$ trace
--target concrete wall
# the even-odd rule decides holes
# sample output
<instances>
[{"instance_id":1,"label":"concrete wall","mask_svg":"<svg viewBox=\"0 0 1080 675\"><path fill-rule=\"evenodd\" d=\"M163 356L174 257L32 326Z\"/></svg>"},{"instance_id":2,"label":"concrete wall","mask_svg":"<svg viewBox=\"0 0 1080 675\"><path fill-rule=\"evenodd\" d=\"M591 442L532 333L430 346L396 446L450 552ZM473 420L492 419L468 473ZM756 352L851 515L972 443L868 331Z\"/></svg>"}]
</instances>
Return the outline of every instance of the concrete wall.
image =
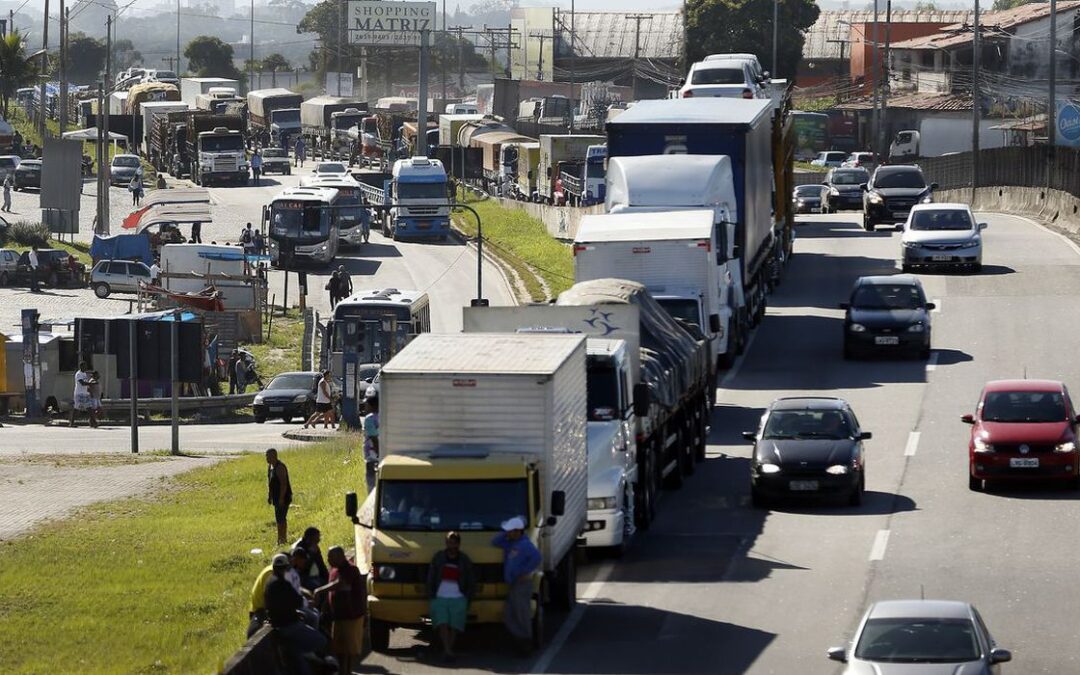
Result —
<instances>
[{"instance_id":1,"label":"concrete wall","mask_svg":"<svg viewBox=\"0 0 1080 675\"><path fill-rule=\"evenodd\" d=\"M1043 79L1048 78L1049 68L1049 51L1047 43L1051 19L1047 16L1015 27L1015 36L1009 40L1007 48L1007 65L1009 73L1017 77ZM1075 53L1074 19L1077 13L1076 8L1057 12L1057 47L1067 54L1057 53L1058 77L1076 76L1077 64L1068 54Z\"/></svg>"},{"instance_id":2,"label":"concrete wall","mask_svg":"<svg viewBox=\"0 0 1080 675\"><path fill-rule=\"evenodd\" d=\"M583 215L600 214L605 213L603 204L582 208L558 206L551 206L508 199L498 199L501 205L508 208L517 208L523 210L531 216L542 221L550 235L557 239L565 241L573 241Z\"/></svg>"},{"instance_id":3,"label":"concrete wall","mask_svg":"<svg viewBox=\"0 0 1080 675\"><path fill-rule=\"evenodd\" d=\"M971 201L971 189L945 190L935 195L935 201L944 202L956 201L971 204L975 210L1006 213L1024 216L1043 222L1070 235L1080 235L1080 199L1062 191L1039 188L1011 187L988 187L977 189L974 201Z\"/></svg>"}]
</instances>

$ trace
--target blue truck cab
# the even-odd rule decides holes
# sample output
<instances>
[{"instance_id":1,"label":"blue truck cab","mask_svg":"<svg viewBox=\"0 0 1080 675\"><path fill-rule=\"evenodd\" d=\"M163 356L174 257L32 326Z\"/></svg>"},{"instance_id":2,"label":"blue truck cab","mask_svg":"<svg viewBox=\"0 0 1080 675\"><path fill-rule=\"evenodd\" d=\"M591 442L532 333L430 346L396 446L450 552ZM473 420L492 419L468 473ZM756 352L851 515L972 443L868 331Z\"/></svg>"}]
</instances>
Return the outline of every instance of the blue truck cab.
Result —
<instances>
[{"instance_id":1,"label":"blue truck cab","mask_svg":"<svg viewBox=\"0 0 1080 675\"><path fill-rule=\"evenodd\" d=\"M447 174L440 160L420 156L396 160L392 172L390 203L394 205L390 211L390 227L393 238L436 238L444 241L450 233L450 205Z\"/></svg>"}]
</instances>

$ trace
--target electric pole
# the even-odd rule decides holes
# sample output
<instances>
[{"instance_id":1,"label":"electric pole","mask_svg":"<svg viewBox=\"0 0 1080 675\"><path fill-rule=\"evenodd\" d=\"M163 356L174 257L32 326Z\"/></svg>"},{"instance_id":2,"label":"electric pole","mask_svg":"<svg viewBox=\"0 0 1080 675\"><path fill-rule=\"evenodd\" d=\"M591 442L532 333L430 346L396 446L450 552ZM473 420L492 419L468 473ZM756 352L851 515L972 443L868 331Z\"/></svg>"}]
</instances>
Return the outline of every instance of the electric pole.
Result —
<instances>
[{"instance_id":1,"label":"electric pole","mask_svg":"<svg viewBox=\"0 0 1080 675\"><path fill-rule=\"evenodd\" d=\"M542 81L544 80L543 71L543 64L544 44L546 40L551 40L554 44L554 36L540 31L529 33L529 37L539 39L540 42L539 47L537 69L537 80ZM494 47L493 49L493 60L494 58Z\"/></svg>"},{"instance_id":2,"label":"electric pole","mask_svg":"<svg viewBox=\"0 0 1080 675\"><path fill-rule=\"evenodd\" d=\"M473 26L456 26L448 28L448 31L457 32L457 50L458 82L459 90L463 93L465 88L464 77L465 68L464 65L464 42L463 35L464 31L471 30Z\"/></svg>"},{"instance_id":3,"label":"electric pole","mask_svg":"<svg viewBox=\"0 0 1080 675\"><path fill-rule=\"evenodd\" d=\"M180 68L181 56L181 40L180 33L181 11L180 0L177 0L177 15L176 38L176 54L177 68ZM177 73L178 77L179 73Z\"/></svg>"},{"instance_id":4,"label":"electric pole","mask_svg":"<svg viewBox=\"0 0 1080 675\"><path fill-rule=\"evenodd\" d=\"M254 14L254 0L251 0L250 11L249 58L249 63L248 67L249 73L248 91L254 90L254 70L255 66L254 53L254 31L255 27ZM325 71L325 54L323 55L324 63L324 73Z\"/></svg>"},{"instance_id":5,"label":"electric pole","mask_svg":"<svg viewBox=\"0 0 1080 675\"><path fill-rule=\"evenodd\" d=\"M891 0L887 0L886 11L884 62L882 67L883 81L881 92L881 111L879 120L880 132L877 147L878 157L887 155L888 123L888 111L887 106L891 69L890 39L891 35Z\"/></svg>"},{"instance_id":6,"label":"electric pole","mask_svg":"<svg viewBox=\"0 0 1080 675\"><path fill-rule=\"evenodd\" d=\"M62 136L67 129L68 119L68 88L66 62L67 56L67 11L64 0L60 0L60 38L59 71L60 86L59 99L60 103L59 122L59 131Z\"/></svg>"},{"instance_id":7,"label":"electric pole","mask_svg":"<svg viewBox=\"0 0 1080 675\"><path fill-rule=\"evenodd\" d=\"M872 114L870 148L876 148L878 143L880 126L879 121L880 65L879 38L879 15L878 0L874 0L873 39L871 64L873 76Z\"/></svg>"},{"instance_id":8,"label":"electric pole","mask_svg":"<svg viewBox=\"0 0 1080 675\"><path fill-rule=\"evenodd\" d=\"M102 110L102 121L103 143L102 160L98 167L98 172L101 179L99 183L99 192L102 196L101 215L100 226L104 235L110 235L110 209L109 194L111 182L110 177L110 162L108 151L110 141L108 100L106 96L105 104L107 109ZM104 80L104 92L108 92L112 78L111 72L112 58L112 15L108 15L106 23L107 29L106 52L106 60Z\"/></svg>"},{"instance_id":9,"label":"electric pole","mask_svg":"<svg viewBox=\"0 0 1080 675\"><path fill-rule=\"evenodd\" d=\"M40 100L39 111L38 130L43 142L46 134L46 103L48 64L48 38L49 16L49 0L45 0L44 5L43 38L42 63L41 69L42 79L40 87Z\"/></svg>"},{"instance_id":10,"label":"electric pole","mask_svg":"<svg viewBox=\"0 0 1080 675\"><path fill-rule=\"evenodd\" d=\"M448 43L447 17L446 0L442 1L442 25L443 47L439 50L440 58L440 68L442 95L442 101L444 109L448 98L447 91L447 54L450 45ZM439 111L435 111L437 115Z\"/></svg>"},{"instance_id":11,"label":"electric pole","mask_svg":"<svg viewBox=\"0 0 1080 675\"><path fill-rule=\"evenodd\" d=\"M570 51L569 55L570 63L570 85L568 98L570 102L570 117L569 130L572 134L574 130L575 115L574 110L576 69L575 34L575 1L571 0L571 17L570 40Z\"/></svg>"},{"instance_id":12,"label":"electric pole","mask_svg":"<svg viewBox=\"0 0 1080 675\"><path fill-rule=\"evenodd\" d=\"M427 156L427 139L428 99L428 63L429 39L431 31L424 29L421 33L421 40L419 60L419 75L418 98L417 134L415 156Z\"/></svg>"},{"instance_id":13,"label":"electric pole","mask_svg":"<svg viewBox=\"0 0 1080 675\"><path fill-rule=\"evenodd\" d=\"M972 81L972 120L973 124L972 133L972 203L974 203L979 182L979 142L980 120L979 79L980 55L981 44L980 35L980 13L979 0L975 0L974 5L973 36Z\"/></svg>"},{"instance_id":14,"label":"electric pole","mask_svg":"<svg viewBox=\"0 0 1080 675\"><path fill-rule=\"evenodd\" d=\"M1056 30L1057 8L1056 0L1050 0L1050 27L1049 38L1050 42L1049 53L1049 85L1047 115L1047 136L1052 158L1054 155L1054 147L1056 143L1056 75L1057 45Z\"/></svg>"},{"instance_id":15,"label":"electric pole","mask_svg":"<svg viewBox=\"0 0 1080 675\"><path fill-rule=\"evenodd\" d=\"M636 25L632 81L632 96L637 100L637 83L638 79L637 72L638 61L640 54L640 26L642 21L651 21L654 17L649 14L629 14L625 17L635 21Z\"/></svg>"}]
</instances>

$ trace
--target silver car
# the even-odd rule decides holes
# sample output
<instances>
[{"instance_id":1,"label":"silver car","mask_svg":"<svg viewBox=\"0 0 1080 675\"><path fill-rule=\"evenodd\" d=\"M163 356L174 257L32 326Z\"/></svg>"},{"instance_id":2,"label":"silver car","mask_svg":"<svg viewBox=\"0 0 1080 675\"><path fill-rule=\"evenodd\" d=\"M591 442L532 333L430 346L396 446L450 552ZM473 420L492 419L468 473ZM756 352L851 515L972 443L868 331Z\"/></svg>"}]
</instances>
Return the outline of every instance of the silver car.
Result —
<instances>
[{"instance_id":1,"label":"silver car","mask_svg":"<svg viewBox=\"0 0 1080 675\"><path fill-rule=\"evenodd\" d=\"M902 267L905 272L916 266L940 266L967 267L976 273L982 268L982 230L986 229L986 223L977 223L970 209L966 204L952 203L920 204L914 206L903 227L902 244Z\"/></svg>"},{"instance_id":2,"label":"silver car","mask_svg":"<svg viewBox=\"0 0 1080 675\"><path fill-rule=\"evenodd\" d=\"M90 285L97 297L106 298L113 292L123 292L136 293L139 289L139 283L149 283L151 279L151 271L144 263L140 262L114 260L110 261L101 260L95 265L91 272Z\"/></svg>"},{"instance_id":3,"label":"silver car","mask_svg":"<svg viewBox=\"0 0 1080 675\"><path fill-rule=\"evenodd\" d=\"M849 647L832 647L826 653L831 660L847 663L844 675L1000 675L1000 664L1012 660L1011 652L997 646L978 611L969 603L956 601L928 600L895 600L874 603L866 612Z\"/></svg>"}]
</instances>

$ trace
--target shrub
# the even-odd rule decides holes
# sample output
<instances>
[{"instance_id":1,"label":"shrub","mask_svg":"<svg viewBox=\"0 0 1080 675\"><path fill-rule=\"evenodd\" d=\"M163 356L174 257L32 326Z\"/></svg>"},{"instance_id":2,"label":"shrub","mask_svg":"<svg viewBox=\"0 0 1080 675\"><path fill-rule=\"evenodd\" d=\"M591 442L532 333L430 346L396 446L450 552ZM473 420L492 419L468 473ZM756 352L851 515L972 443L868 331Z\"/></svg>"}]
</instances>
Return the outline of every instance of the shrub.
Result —
<instances>
[{"instance_id":1,"label":"shrub","mask_svg":"<svg viewBox=\"0 0 1080 675\"><path fill-rule=\"evenodd\" d=\"M33 223L25 221L20 221L11 226L7 234L8 239L18 245L25 246L37 246L43 248L47 247L50 237L50 233L47 226L41 223Z\"/></svg>"}]
</instances>

